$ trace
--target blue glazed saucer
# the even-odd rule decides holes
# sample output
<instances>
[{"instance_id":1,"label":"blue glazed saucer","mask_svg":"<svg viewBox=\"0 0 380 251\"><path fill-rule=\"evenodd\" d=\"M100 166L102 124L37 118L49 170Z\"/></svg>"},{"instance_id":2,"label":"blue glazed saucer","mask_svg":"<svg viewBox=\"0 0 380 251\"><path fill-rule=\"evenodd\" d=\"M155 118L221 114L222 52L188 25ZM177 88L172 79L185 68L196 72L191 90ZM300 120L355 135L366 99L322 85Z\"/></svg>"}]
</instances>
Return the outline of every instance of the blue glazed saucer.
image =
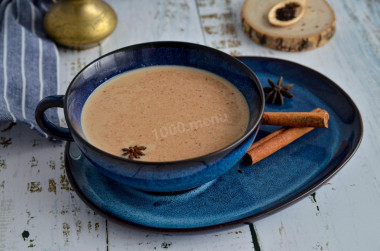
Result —
<instances>
[{"instance_id":1,"label":"blue glazed saucer","mask_svg":"<svg viewBox=\"0 0 380 251\"><path fill-rule=\"evenodd\" d=\"M284 76L284 84L295 83L293 90L294 98L285 100L285 106L266 105L266 111L309 111L317 107L327 110L330 114L329 129L315 129L301 138L251 167L241 161L228 172L219 178L194 189L178 193L149 193L137 190L116 182L101 174L83 155L75 143L67 143L65 155L66 171L72 186L78 194L90 207L106 216L122 221L155 228L172 229L188 229L201 228L242 221L265 216L293 203L310 194L339 171L355 152L360 143L363 132L361 116L356 106L347 94L338 86L320 73L299 64L277 59L256 57L240 57L239 59L253 70L265 87L269 78L276 82L280 76ZM258 134L258 139L279 128L274 126L262 126Z\"/></svg>"}]
</instances>

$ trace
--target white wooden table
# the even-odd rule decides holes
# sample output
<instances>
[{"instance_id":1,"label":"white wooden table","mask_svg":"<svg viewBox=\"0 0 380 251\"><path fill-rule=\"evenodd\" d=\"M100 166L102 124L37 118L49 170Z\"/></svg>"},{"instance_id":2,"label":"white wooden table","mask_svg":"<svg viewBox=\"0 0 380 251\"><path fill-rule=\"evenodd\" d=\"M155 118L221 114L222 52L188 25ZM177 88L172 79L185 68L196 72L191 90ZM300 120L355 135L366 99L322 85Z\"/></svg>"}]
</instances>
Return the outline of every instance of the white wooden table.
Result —
<instances>
[{"instance_id":1,"label":"white wooden table","mask_svg":"<svg viewBox=\"0 0 380 251\"><path fill-rule=\"evenodd\" d=\"M265 48L251 41L242 31L240 11L244 0L127 0L107 1L114 7L119 19L117 29L107 40L95 48L79 51L59 48L60 62L60 93L64 94L69 83L79 70L99 56L120 47L148 41L169 40L185 41L204 44L234 55L270 56L294 61L315 69L333 80L350 95L361 111L364 123L364 137L359 150L343 169L313 195L273 215L253 222L223 228L185 233L155 231L109 221L95 213L81 201L71 187L65 173L63 156L64 144L52 142L41 137L25 125L18 124L9 130L0 133L0 230L0 250L158 250L162 249L181 250L380 250L380 100L380 2L369 0L329 0L337 16L337 29L334 38L326 45L315 50L299 53L286 53ZM8 124L0 124L0 130L6 128Z\"/></svg>"}]
</instances>

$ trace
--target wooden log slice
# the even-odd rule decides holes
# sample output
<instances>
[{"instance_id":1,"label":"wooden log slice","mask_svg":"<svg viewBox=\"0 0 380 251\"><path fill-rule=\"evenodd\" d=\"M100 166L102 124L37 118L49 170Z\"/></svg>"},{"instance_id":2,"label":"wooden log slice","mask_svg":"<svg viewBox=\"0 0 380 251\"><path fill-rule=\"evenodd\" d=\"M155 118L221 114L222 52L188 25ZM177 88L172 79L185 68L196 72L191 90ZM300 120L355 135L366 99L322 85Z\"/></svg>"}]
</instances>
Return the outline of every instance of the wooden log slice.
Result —
<instances>
[{"instance_id":1,"label":"wooden log slice","mask_svg":"<svg viewBox=\"0 0 380 251\"><path fill-rule=\"evenodd\" d=\"M271 8L283 0L246 0L242 8L242 22L244 31L253 41L270 48L283 51L303 51L313 49L321 46L327 43L333 36L335 32L335 13L326 0L307 0L305 12L303 16L297 23L284 27L277 27L270 24L268 20L268 13Z\"/></svg>"}]
</instances>

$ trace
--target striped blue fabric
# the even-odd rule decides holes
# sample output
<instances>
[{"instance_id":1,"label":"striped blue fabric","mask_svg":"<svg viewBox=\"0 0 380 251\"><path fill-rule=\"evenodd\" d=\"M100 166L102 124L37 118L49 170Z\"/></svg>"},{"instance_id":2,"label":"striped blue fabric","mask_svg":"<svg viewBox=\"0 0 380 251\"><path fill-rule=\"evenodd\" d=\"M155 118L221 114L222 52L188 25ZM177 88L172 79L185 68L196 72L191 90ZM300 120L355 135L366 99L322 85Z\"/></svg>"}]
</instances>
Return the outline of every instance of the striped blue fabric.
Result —
<instances>
[{"instance_id":1,"label":"striped blue fabric","mask_svg":"<svg viewBox=\"0 0 380 251\"><path fill-rule=\"evenodd\" d=\"M37 103L45 96L58 94L58 66L59 61L58 52L55 44L46 37L43 28L43 17L50 6L52 0L0 0L0 122L8 121L11 122L24 122L41 132L34 119L34 113ZM59 124L58 112L51 109L47 113L48 118L53 122Z\"/></svg>"}]
</instances>

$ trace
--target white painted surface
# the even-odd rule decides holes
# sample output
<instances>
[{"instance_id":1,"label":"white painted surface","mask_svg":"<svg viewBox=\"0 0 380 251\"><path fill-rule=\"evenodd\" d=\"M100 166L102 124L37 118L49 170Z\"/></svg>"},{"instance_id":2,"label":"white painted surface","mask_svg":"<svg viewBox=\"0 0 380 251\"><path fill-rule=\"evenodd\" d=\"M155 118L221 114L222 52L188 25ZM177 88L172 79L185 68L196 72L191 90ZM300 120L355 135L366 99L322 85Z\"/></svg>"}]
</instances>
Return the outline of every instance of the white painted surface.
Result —
<instances>
[{"instance_id":1,"label":"white painted surface","mask_svg":"<svg viewBox=\"0 0 380 251\"><path fill-rule=\"evenodd\" d=\"M69 83L78 71L100 55L121 47L137 43L161 40L172 40L194 42L214 47L234 55L268 56L291 60L315 69L330 78L344 89L353 99L362 113L364 125L364 136L361 146L355 155L337 175L317 191L314 197L310 196L283 210L253 223L261 250L380 250L380 213L380 170L379 165L380 143L380 86L378 82L380 75L380 2L371 0L361 1L352 0L340 1L329 1L337 15L337 30L333 39L326 45L315 50L299 53L287 53L268 49L252 42L242 31L240 12L244 0L200 0L196 1L174 0L117 0L109 2L118 14L119 22L116 31L99 46L89 50L76 51L60 48L60 94L64 93ZM84 204L70 187L64 172L63 159L64 144L49 142L25 125L18 125L6 132L0 132L0 142L11 138L11 144L6 147L0 146L0 250L158 250L162 249L177 250L253 250L254 246L249 226L245 224L224 228L187 233L161 232L111 222L96 214ZM21 236L24 230L30 234L26 239ZM0 130L5 128L8 124L0 124Z\"/></svg>"}]
</instances>

